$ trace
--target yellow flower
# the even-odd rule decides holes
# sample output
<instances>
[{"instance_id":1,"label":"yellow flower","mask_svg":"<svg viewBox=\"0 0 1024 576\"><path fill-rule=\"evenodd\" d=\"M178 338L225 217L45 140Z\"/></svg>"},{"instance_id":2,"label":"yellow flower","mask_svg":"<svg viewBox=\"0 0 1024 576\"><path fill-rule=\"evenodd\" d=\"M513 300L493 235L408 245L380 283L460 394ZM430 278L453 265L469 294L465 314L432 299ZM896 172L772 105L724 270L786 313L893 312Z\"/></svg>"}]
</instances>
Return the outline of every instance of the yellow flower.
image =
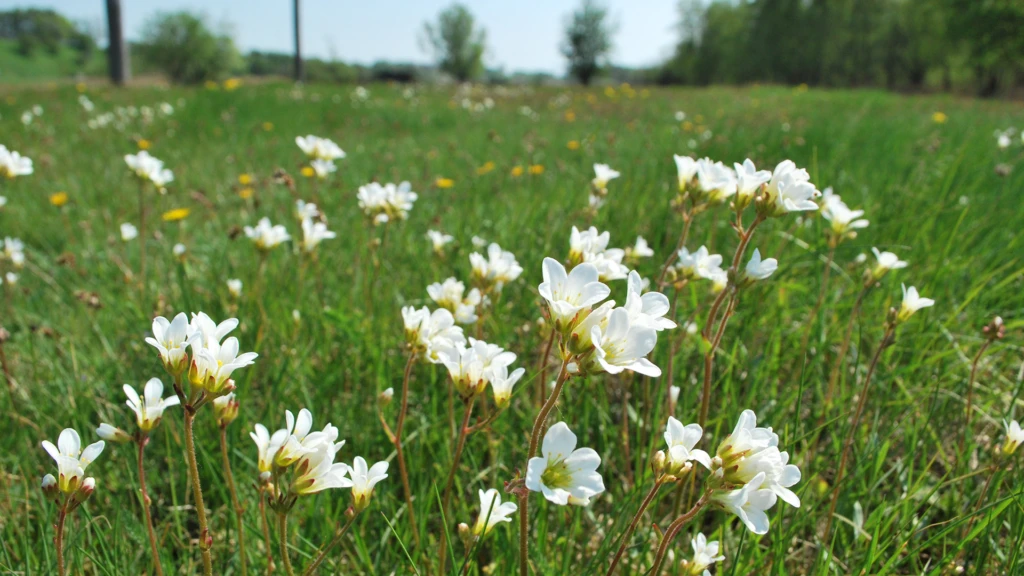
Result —
<instances>
[{"instance_id":1,"label":"yellow flower","mask_svg":"<svg viewBox=\"0 0 1024 576\"><path fill-rule=\"evenodd\" d=\"M478 175L483 175L488 173L495 169L495 163L491 161L487 161L486 163L479 167L476 171Z\"/></svg>"},{"instance_id":2,"label":"yellow flower","mask_svg":"<svg viewBox=\"0 0 1024 576\"><path fill-rule=\"evenodd\" d=\"M605 96L610 97L608 98L613 98L617 95L616 94L615 88L611 86L607 86L604 91Z\"/></svg>"},{"instance_id":3,"label":"yellow flower","mask_svg":"<svg viewBox=\"0 0 1024 576\"><path fill-rule=\"evenodd\" d=\"M801 83L801 84L797 86L795 90L799 93L803 93L807 92L809 88L807 84L805 83Z\"/></svg>"},{"instance_id":4,"label":"yellow flower","mask_svg":"<svg viewBox=\"0 0 1024 576\"><path fill-rule=\"evenodd\" d=\"M273 130L274 126L275 125L271 122L267 121L268 122L263 122L262 126L263 130L268 132Z\"/></svg>"},{"instance_id":5,"label":"yellow flower","mask_svg":"<svg viewBox=\"0 0 1024 576\"><path fill-rule=\"evenodd\" d=\"M572 140L567 143L567 148L570 150L577 150L581 147L579 141L575 140Z\"/></svg>"},{"instance_id":6,"label":"yellow flower","mask_svg":"<svg viewBox=\"0 0 1024 576\"><path fill-rule=\"evenodd\" d=\"M690 121L684 121L682 125L683 130L687 132L692 131L693 129L693 123Z\"/></svg>"},{"instance_id":7,"label":"yellow flower","mask_svg":"<svg viewBox=\"0 0 1024 576\"><path fill-rule=\"evenodd\" d=\"M254 192L253 188L246 187L239 190L238 195L243 199L248 199L252 197Z\"/></svg>"},{"instance_id":8,"label":"yellow flower","mask_svg":"<svg viewBox=\"0 0 1024 576\"><path fill-rule=\"evenodd\" d=\"M512 177L517 177L521 176L524 172L524 170L522 166L517 165L512 168L511 173Z\"/></svg>"},{"instance_id":9,"label":"yellow flower","mask_svg":"<svg viewBox=\"0 0 1024 576\"><path fill-rule=\"evenodd\" d=\"M308 177L313 177L315 174L315 170L310 166L304 166L301 170L301 174L305 177L310 178Z\"/></svg>"},{"instance_id":10,"label":"yellow flower","mask_svg":"<svg viewBox=\"0 0 1024 576\"><path fill-rule=\"evenodd\" d=\"M694 120L697 124L701 124L704 122L704 118L702 114L697 114L694 118Z\"/></svg>"},{"instance_id":11,"label":"yellow flower","mask_svg":"<svg viewBox=\"0 0 1024 576\"><path fill-rule=\"evenodd\" d=\"M538 175L543 174L545 169L543 165L535 164L537 165L531 165L528 170L531 175Z\"/></svg>"},{"instance_id":12,"label":"yellow flower","mask_svg":"<svg viewBox=\"0 0 1024 576\"><path fill-rule=\"evenodd\" d=\"M945 124L948 120L948 116L944 113L940 111L933 112L932 118L933 122L939 124Z\"/></svg>"},{"instance_id":13,"label":"yellow flower","mask_svg":"<svg viewBox=\"0 0 1024 576\"><path fill-rule=\"evenodd\" d=\"M79 93L83 93L85 92L87 87L85 83L80 82L78 83L77 83L75 87L76 89Z\"/></svg>"},{"instance_id":14,"label":"yellow flower","mask_svg":"<svg viewBox=\"0 0 1024 576\"><path fill-rule=\"evenodd\" d=\"M225 90L231 91L236 89L241 86L241 80L237 78L229 78L223 82L223 86Z\"/></svg>"},{"instance_id":15,"label":"yellow flower","mask_svg":"<svg viewBox=\"0 0 1024 576\"><path fill-rule=\"evenodd\" d=\"M454 181L451 179L442 177L438 177L435 181L435 185L439 188L445 189L450 188L454 186Z\"/></svg>"},{"instance_id":16,"label":"yellow flower","mask_svg":"<svg viewBox=\"0 0 1024 576\"><path fill-rule=\"evenodd\" d=\"M566 122L574 122L576 118L576 115L574 111L570 110L569 110L565 112L564 117Z\"/></svg>"},{"instance_id":17,"label":"yellow flower","mask_svg":"<svg viewBox=\"0 0 1024 576\"><path fill-rule=\"evenodd\" d=\"M252 179L251 175L247 174L248 173L243 173L238 176L238 181L240 185L246 186L252 183L253 179Z\"/></svg>"},{"instance_id":18,"label":"yellow flower","mask_svg":"<svg viewBox=\"0 0 1024 576\"><path fill-rule=\"evenodd\" d=\"M204 83L205 88L209 90L216 90L220 87L219 86L216 81L210 80L209 80Z\"/></svg>"},{"instance_id":19,"label":"yellow flower","mask_svg":"<svg viewBox=\"0 0 1024 576\"><path fill-rule=\"evenodd\" d=\"M190 214L190 210L187 208L180 208L176 209L173 209L162 214L163 221L169 222L173 222L182 220Z\"/></svg>"},{"instance_id":20,"label":"yellow flower","mask_svg":"<svg viewBox=\"0 0 1024 576\"><path fill-rule=\"evenodd\" d=\"M69 198L66 192L61 191L56 193L52 194L49 199L51 204L57 207L61 207L67 204Z\"/></svg>"},{"instance_id":21,"label":"yellow flower","mask_svg":"<svg viewBox=\"0 0 1024 576\"><path fill-rule=\"evenodd\" d=\"M137 145L140 150L147 150L150 148L151 144L147 139L140 139L137 141Z\"/></svg>"}]
</instances>

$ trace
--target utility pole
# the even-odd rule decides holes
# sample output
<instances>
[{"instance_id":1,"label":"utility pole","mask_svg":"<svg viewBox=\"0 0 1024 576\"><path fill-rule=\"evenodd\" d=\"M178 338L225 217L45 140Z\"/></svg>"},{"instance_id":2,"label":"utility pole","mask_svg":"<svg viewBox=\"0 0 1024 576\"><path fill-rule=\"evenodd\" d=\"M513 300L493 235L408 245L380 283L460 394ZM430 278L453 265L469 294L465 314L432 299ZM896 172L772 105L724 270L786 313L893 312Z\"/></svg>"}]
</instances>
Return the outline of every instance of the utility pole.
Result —
<instances>
[{"instance_id":1,"label":"utility pole","mask_svg":"<svg viewBox=\"0 0 1024 576\"><path fill-rule=\"evenodd\" d=\"M300 0L293 0L294 37L295 48L294 53L294 76L296 81L300 82L304 80L304 66L301 53L300 13Z\"/></svg>"},{"instance_id":2,"label":"utility pole","mask_svg":"<svg viewBox=\"0 0 1024 576\"><path fill-rule=\"evenodd\" d=\"M106 0L108 27L108 62L110 78L115 85L122 86L130 79L130 71L123 32L121 5L120 0Z\"/></svg>"}]
</instances>

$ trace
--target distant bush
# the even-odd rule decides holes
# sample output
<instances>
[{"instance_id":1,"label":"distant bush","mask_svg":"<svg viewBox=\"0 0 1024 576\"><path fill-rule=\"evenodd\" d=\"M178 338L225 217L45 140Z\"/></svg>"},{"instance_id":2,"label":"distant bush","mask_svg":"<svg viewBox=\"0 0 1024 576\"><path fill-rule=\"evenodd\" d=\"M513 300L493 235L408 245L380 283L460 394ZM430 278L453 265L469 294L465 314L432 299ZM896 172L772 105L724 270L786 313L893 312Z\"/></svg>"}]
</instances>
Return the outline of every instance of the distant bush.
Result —
<instances>
[{"instance_id":1,"label":"distant bush","mask_svg":"<svg viewBox=\"0 0 1024 576\"><path fill-rule=\"evenodd\" d=\"M82 67L96 51L96 44L92 37L80 30L70 21L52 10L27 9L0 12L0 38L17 41L18 53L22 56L31 57L39 50L45 50L46 54L57 55L63 47L72 50L75 54L75 62Z\"/></svg>"},{"instance_id":2,"label":"distant bush","mask_svg":"<svg viewBox=\"0 0 1024 576\"><path fill-rule=\"evenodd\" d=\"M143 40L139 47L141 57L154 67L166 74L173 82L190 84L219 79L242 68L243 62L230 35L214 32L208 28L201 16L188 12L158 13L145 24L142 35Z\"/></svg>"}]
</instances>

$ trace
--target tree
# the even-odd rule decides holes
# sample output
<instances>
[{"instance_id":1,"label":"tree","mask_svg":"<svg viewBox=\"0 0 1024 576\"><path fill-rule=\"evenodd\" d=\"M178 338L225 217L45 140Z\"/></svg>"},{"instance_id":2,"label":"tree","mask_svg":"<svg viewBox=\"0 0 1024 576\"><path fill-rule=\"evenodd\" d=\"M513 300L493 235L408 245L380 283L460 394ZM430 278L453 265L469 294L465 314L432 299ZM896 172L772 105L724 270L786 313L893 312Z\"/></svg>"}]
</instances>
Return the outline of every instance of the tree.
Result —
<instances>
[{"instance_id":1,"label":"tree","mask_svg":"<svg viewBox=\"0 0 1024 576\"><path fill-rule=\"evenodd\" d=\"M462 82L476 77L483 69L482 61L485 50L486 33L482 28L478 27L472 14L464 5L454 4L440 12L436 23L425 22L422 43L426 49L432 53L440 69Z\"/></svg>"},{"instance_id":2,"label":"tree","mask_svg":"<svg viewBox=\"0 0 1024 576\"><path fill-rule=\"evenodd\" d=\"M130 69L128 65L126 49L123 33L121 4L119 0L106 0L108 24L108 62L109 72L112 82L116 85L123 85L128 79L130 75Z\"/></svg>"},{"instance_id":3,"label":"tree","mask_svg":"<svg viewBox=\"0 0 1024 576\"><path fill-rule=\"evenodd\" d=\"M220 78L241 66L241 58L230 35L214 33L207 27L202 17L188 12L158 13L145 24L142 35L141 54L148 62L168 75L173 81L181 83L197 83Z\"/></svg>"},{"instance_id":4,"label":"tree","mask_svg":"<svg viewBox=\"0 0 1024 576\"><path fill-rule=\"evenodd\" d=\"M592 0L583 0L583 4L568 19L565 29L565 38L561 47L561 52L568 61L569 73L584 85L588 85L606 63L612 47L611 36L613 31L608 19L608 9L598 5Z\"/></svg>"}]
</instances>

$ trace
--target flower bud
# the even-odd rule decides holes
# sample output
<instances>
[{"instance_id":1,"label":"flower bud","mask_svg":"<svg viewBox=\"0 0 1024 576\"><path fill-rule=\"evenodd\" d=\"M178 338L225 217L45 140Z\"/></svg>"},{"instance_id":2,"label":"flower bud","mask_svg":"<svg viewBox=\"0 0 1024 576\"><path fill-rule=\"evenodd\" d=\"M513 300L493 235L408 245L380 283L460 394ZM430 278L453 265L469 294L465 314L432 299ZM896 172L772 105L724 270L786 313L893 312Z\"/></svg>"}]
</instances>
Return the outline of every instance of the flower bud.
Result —
<instances>
[{"instance_id":1,"label":"flower bud","mask_svg":"<svg viewBox=\"0 0 1024 576\"><path fill-rule=\"evenodd\" d=\"M73 496L73 500L76 505L83 503L91 497L95 490L96 480L92 477L87 477L81 484Z\"/></svg>"},{"instance_id":2,"label":"flower bud","mask_svg":"<svg viewBox=\"0 0 1024 576\"><path fill-rule=\"evenodd\" d=\"M986 338L992 341L1002 339L1005 335L1005 326L1001 317L996 315L991 322L983 328L983 332Z\"/></svg>"},{"instance_id":3,"label":"flower bud","mask_svg":"<svg viewBox=\"0 0 1024 576\"><path fill-rule=\"evenodd\" d=\"M474 537L470 528L467 523L460 523L458 526L458 533L459 537L466 549L472 548Z\"/></svg>"},{"instance_id":4,"label":"flower bud","mask_svg":"<svg viewBox=\"0 0 1024 576\"><path fill-rule=\"evenodd\" d=\"M299 324L301 321L301 314L299 310L295 309L293 309L292 313L292 317L295 324Z\"/></svg>"},{"instance_id":5,"label":"flower bud","mask_svg":"<svg viewBox=\"0 0 1024 576\"><path fill-rule=\"evenodd\" d=\"M96 433L102 440L118 443L127 443L132 441L132 437L124 431L116 427L106 423L101 423L99 427L96 429Z\"/></svg>"},{"instance_id":6,"label":"flower bud","mask_svg":"<svg viewBox=\"0 0 1024 576\"><path fill-rule=\"evenodd\" d=\"M663 450L659 450L652 459L651 467L652 471L656 477L664 473L667 457Z\"/></svg>"},{"instance_id":7,"label":"flower bud","mask_svg":"<svg viewBox=\"0 0 1024 576\"><path fill-rule=\"evenodd\" d=\"M239 413L240 404L233 393L229 393L213 400L213 405L216 417L220 426L227 426L236 419ZM233 387L233 381L230 381Z\"/></svg>"},{"instance_id":8,"label":"flower bud","mask_svg":"<svg viewBox=\"0 0 1024 576\"><path fill-rule=\"evenodd\" d=\"M47 474L42 478L41 487L45 498L56 503L59 503L59 487L56 478L51 474Z\"/></svg>"},{"instance_id":9,"label":"flower bud","mask_svg":"<svg viewBox=\"0 0 1024 576\"><path fill-rule=\"evenodd\" d=\"M389 387L383 391L378 395L378 404L382 409L387 407L392 402L393 398L394 392L393 388Z\"/></svg>"}]
</instances>

